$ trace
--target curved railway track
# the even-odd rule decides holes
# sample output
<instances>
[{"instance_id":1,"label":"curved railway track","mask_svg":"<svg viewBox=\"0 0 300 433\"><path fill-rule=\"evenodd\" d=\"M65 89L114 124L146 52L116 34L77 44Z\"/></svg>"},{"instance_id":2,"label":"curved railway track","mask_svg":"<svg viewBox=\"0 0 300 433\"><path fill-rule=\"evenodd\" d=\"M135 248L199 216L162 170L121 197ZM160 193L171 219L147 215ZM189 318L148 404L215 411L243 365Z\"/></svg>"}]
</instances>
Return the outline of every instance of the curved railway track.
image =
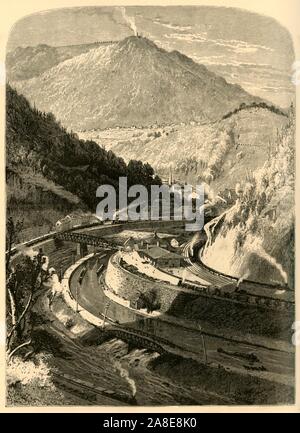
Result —
<instances>
[{"instance_id":1,"label":"curved railway track","mask_svg":"<svg viewBox=\"0 0 300 433\"><path fill-rule=\"evenodd\" d=\"M191 272L203 280L207 282L207 288L202 289L202 291L207 292L212 296L228 300L234 302L251 304L266 308L281 309L294 309L294 291L286 287L250 281L245 279L239 286L239 290L234 293L232 291L232 286L233 284L237 285L238 278L224 275L209 268L201 262L197 263L191 260L190 253L191 241L185 244L182 252ZM226 286L231 286L230 290L226 289Z\"/></svg>"}]
</instances>

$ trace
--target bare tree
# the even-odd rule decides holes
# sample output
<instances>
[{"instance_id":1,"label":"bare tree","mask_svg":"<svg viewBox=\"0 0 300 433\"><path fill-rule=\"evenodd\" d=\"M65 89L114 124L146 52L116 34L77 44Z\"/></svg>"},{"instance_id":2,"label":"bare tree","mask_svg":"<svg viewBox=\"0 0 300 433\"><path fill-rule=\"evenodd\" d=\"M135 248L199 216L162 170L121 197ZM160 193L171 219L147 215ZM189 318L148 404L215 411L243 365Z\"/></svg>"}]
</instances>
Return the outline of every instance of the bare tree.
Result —
<instances>
[{"instance_id":1,"label":"bare tree","mask_svg":"<svg viewBox=\"0 0 300 433\"><path fill-rule=\"evenodd\" d=\"M12 264L13 246L17 241L18 232L22 229L23 224L20 220L15 224L12 218L8 218L6 237L7 246L6 257L6 288L7 294L6 298L7 304L7 331L6 348L9 359L23 347L30 345L31 341L30 335L31 327L29 322L31 310L37 293L42 287L42 278L41 274L42 266L42 251L33 256L23 255L16 264Z\"/></svg>"}]
</instances>

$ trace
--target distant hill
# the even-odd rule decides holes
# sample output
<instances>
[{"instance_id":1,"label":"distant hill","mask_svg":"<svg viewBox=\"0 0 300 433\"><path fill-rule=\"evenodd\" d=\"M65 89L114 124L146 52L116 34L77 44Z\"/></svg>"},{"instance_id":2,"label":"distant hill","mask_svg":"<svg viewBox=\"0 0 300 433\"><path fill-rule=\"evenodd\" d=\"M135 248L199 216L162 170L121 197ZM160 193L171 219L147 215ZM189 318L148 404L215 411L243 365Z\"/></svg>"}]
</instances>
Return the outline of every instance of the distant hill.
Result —
<instances>
[{"instance_id":1,"label":"distant hill","mask_svg":"<svg viewBox=\"0 0 300 433\"><path fill-rule=\"evenodd\" d=\"M114 185L118 191L119 176L128 176L128 185L138 183L147 187L155 183L160 183L160 179L154 176L152 167L139 161L130 161L128 165L111 151L106 151L94 142L81 140L73 133L68 133L55 119L52 113L45 113L31 107L26 98L8 85L6 103L6 150L8 213L14 208L15 213L20 211L23 207L27 209L29 217L36 211L41 215L51 203L55 216L66 213L77 208L95 212L98 201L96 197L96 189L102 184Z\"/></svg>"},{"instance_id":2,"label":"distant hill","mask_svg":"<svg viewBox=\"0 0 300 433\"><path fill-rule=\"evenodd\" d=\"M243 180L248 173L262 166L269 157L270 153L273 149L272 144L276 138L277 132L288 120L286 115L275 113L269 109L258 107L248 107L234 113L219 121L207 123L202 125L177 125L155 129L94 131L80 134L84 137L90 137L99 143L105 143L107 148L122 156L126 162L133 158L142 159L149 163L163 178L168 178L171 167L175 179L188 182L194 184L200 181L208 183L217 191L227 188L235 188L236 182Z\"/></svg>"},{"instance_id":3,"label":"distant hill","mask_svg":"<svg viewBox=\"0 0 300 433\"><path fill-rule=\"evenodd\" d=\"M253 103L247 105L247 104L243 103L238 107L235 110L231 111L223 116L222 119L227 119L236 114L242 111L246 110L250 110L254 108L262 108L268 110L273 113L281 115L288 118L288 114L287 110L283 110L278 107L277 107L272 104L264 102L253 102Z\"/></svg>"},{"instance_id":4,"label":"distant hill","mask_svg":"<svg viewBox=\"0 0 300 433\"><path fill-rule=\"evenodd\" d=\"M95 43L76 45L52 47L46 44L40 44L36 46L18 47L14 50L7 53L6 60L7 78L12 81L26 80L37 76L66 60L82 54L100 46L105 46L111 43L96 42Z\"/></svg>"},{"instance_id":5,"label":"distant hill","mask_svg":"<svg viewBox=\"0 0 300 433\"><path fill-rule=\"evenodd\" d=\"M260 98L252 96L239 86L227 83L225 79L208 70L205 66L196 63L191 59L176 51L168 52L158 46L147 38L131 36L115 44L100 46L62 62L31 79L15 82L16 88L41 110L50 111L66 126L76 130L116 127L176 124L182 122L216 120L243 104L261 102ZM19 56L15 56L16 64Z\"/></svg>"}]
</instances>

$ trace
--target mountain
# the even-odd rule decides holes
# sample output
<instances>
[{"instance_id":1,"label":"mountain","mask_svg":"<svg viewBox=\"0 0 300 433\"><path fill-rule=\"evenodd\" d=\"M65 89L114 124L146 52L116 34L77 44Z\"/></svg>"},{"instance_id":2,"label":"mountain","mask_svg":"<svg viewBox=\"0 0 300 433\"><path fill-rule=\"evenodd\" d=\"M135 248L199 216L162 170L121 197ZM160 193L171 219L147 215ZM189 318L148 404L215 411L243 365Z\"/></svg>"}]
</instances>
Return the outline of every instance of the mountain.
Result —
<instances>
[{"instance_id":1,"label":"mountain","mask_svg":"<svg viewBox=\"0 0 300 433\"><path fill-rule=\"evenodd\" d=\"M52 113L45 113L31 107L26 98L8 85L6 99L6 161L7 183L7 204L8 214L18 215L23 214L25 220L25 224L34 223L31 218L35 213L37 225L41 223L44 216L48 226L52 224L61 216L75 209L87 210L94 213L99 200L96 196L96 190L102 184L114 185L118 194L119 176L127 176L129 185L138 183L149 187L153 184L160 183L160 179L154 176L152 167L139 161L130 161L128 165L111 151L106 151L94 142L81 140L73 133L68 133L55 119Z\"/></svg>"},{"instance_id":2,"label":"mountain","mask_svg":"<svg viewBox=\"0 0 300 433\"><path fill-rule=\"evenodd\" d=\"M92 49L109 44L114 42L95 42L95 43L76 45L52 47L46 44L40 44L36 46L18 47L14 50L7 53L6 60L6 71L8 80L13 81L26 80L39 75L66 60L87 52Z\"/></svg>"},{"instance_id":3,"label":"mountain","mask_svg":"<svg viewBox=\"0 0 300 433\"><path fill-rule=\"evenodd\" d=\"M87 52L64 61L49 69L39 76L26 80L14 82L15 87L42 111L51 111L64 125L77 131L87 129L101 129L115 127L161 125L193 121L198 122L218 119L241 105L261 100L249 94L239 86L227 83L225 79L211 72L204 66L196 63L186 56L176 51L168 52L160 48L153 42L143 37L131 36L117 43L92 49Z\"/></svg>"}]
</instances>

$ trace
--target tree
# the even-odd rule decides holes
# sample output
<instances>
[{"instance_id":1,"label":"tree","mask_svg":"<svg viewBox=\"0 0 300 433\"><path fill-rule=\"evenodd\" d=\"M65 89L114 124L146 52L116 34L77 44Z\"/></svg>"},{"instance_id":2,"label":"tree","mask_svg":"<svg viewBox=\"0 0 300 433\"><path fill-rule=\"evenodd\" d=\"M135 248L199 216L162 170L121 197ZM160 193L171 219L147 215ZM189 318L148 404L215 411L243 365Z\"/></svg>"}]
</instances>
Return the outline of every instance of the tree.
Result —
<instances>
[{"instance_id":1,"label":"tree","mask_svg":"<svg viewBox=\"0 0 300 433\"><path fill-rule=\"evenodd\" d=\"M153 289L141 294L139 298L145 306L147 310L148 313L160 309L160 303L159 303L157 290Z\"/></svg>"},{"instance_id":2,"label":"tree","mask_svg":"<svg viewBox=\"0 0 300 433\"><path fill-rule=\"evenodd\" d=\"M6 252L7 250L6 257L6 271L7 273L8 269L10 263L13 245L14 244L19 241L18 240L18 233L22 230L23 226L23 221L17 221L16 224L14 222L12 218L13 217L8 217L7 221L6 234Z\"/></svg>"},{"instance_id":3,"label":"tree","mask_svg":"<svg viewBox=\"0 0 300 433\"><path fill-rule=\"evenodd\" d=\"M7 243L6 262L6 279L7 303L6 307L7 315L7 329L6 348L9 359L18 352L22 348L31 344L31 335L30 314L37 294L42 287L42 271L43 255L41 251L35 255L23 255L16 265L11 263L12 251L12 247L17 239L17 233L23 223L19 221L15 224L12 218L8 218L6 238Z\"/></svg>"}]
</instances>

